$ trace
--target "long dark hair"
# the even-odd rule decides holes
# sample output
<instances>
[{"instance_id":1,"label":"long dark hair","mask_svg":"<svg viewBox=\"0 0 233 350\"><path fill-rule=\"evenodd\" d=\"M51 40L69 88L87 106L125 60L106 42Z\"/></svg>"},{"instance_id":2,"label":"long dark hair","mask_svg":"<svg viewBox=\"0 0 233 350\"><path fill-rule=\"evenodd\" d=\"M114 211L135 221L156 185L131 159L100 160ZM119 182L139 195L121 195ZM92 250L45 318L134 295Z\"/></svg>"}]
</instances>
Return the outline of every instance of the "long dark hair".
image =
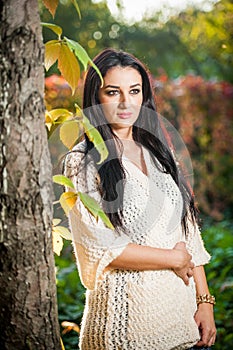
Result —
<instances>
[{"instance_id":1,"label":"long dark hair","mask_svg":"<svg viewBox=\"0 0 233 350\"><path fill-rule=\"evenodd\" d=\"M179 187L183 198L183 207L182 226L187 235L187 226L188 214L190 214L192 220L197 219L197 210L194 203L194 197L192 192L178 168L169 148L166 138L162 130L157 112L152 88L147 70L143 64L136 58L132 55L128 53L109 48L104 50L98 55L93 60L104 78L109 69L117 66L133 68L139 72L142 78L142 88L143 100L141 110L137 120L133 126L133 139L138 143L144 146L150 153L156 167L158 167L157 159L161 165L160 170L171 175L173 179ZM108 145L109 151L109 156L107 160L99 166L96 165L100 177L100 189L103 201L103 208L116 229L123 228L123 201L125 172L118 152L122 152L122 146L121 142L113 132L102 111L99 99L99 90L101 86L101 81L95 69L91 66L86 75L84 87L83 104L83 108L92 125L96 127ZM92 143L85 134L87 146L86 154L90 152L96 164L99 156L95 150Z\"/></svg>"}]
</instances>

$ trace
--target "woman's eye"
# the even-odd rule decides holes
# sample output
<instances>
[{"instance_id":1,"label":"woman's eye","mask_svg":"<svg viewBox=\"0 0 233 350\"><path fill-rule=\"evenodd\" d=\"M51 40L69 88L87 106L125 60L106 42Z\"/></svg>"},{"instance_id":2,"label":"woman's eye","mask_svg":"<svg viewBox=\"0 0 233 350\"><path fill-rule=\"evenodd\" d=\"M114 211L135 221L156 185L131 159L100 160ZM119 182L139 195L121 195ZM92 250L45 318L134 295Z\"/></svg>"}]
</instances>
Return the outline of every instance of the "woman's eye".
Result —
<instances>
[{"instance_id":1,"label":"woman's eye","mask_svg":"<svg viewBox=\"0 0 233 350\"><path fill-rule=\"evenodd\" d=\"M110 91L106 91L106 94L110 96L113 96L118 94L120 92L117 90L108 90Z\"/></svg>"},{"instance_id":2,"label":"woman's eye","mask_svg":"<svg viewBox=\"0 0 233 350\"><path fill-rule=\"evenodd\" d=\"M140 93L140 89L132 89L131 91L130 89L130 94L131 94L135 95Z\"/></svg>"}]
</instances>

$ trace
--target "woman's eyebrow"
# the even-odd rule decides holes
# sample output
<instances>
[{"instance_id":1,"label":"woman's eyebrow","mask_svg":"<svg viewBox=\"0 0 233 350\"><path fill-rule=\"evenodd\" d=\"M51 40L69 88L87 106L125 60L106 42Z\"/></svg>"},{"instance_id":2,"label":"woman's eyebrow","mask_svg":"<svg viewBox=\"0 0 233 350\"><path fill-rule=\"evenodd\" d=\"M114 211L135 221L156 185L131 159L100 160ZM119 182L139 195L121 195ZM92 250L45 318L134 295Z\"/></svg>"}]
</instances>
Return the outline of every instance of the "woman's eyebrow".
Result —
<instances>
[{"instance_id":1,"label":"woman's eyebrow","mask_svg":"<svg viewBox=\"0 0 233 350\"><path fill-rule=\"evenodd\" d=\"M141 85L140 83L136 83L132 85L129 87L131 88L138 86L142 86Z\"/></svg>"},{"instance_id":2,"label":"woman's eyebrow","mask_svg":"<svg viewBox=\"0 0 233 350\"><path fill-rule=\"evenodd\" d=\"M106 85L104 88L106 89L107 88L112 88L119 89L120 87L121 86L117 86L109 84L110 85ZM141 84L140 83L137 83L133 84L129 87L132 88L137 86L141 86Z\"/></svg>"},{"instance_id":3,"label":"woman's eyebrow","mask_svg":"<svg viewBox=\"0 0 233 350\"><path fill-rule=\"evenodd\" d=\"M103 87L106 88L114 88L119 89L120 87L119 86L111 85L110 84Z\"/></svg>"}]
</instances>

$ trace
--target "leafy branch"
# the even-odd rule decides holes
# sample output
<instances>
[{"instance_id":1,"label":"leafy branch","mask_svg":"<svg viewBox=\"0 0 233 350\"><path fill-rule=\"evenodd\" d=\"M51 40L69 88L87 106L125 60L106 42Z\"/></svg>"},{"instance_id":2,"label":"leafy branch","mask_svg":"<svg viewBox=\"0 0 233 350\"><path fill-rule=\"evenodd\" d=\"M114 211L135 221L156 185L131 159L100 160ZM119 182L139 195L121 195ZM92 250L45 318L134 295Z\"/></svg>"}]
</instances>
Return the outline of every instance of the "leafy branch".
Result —
<instances>
[{"instance_id":1,"label":"leafy branch","mask_svg":"<svg viewBox=\"0 0 233 350\"><path fill-rule=\"evenodd\" d=\"M60 196L59 201L66 215L68 215L69 211L73 209L75 205L78 197L85 207L95 218L98 222L99 217L103 221L108 228L114 229L113 225L96 200L85 193L75 191L74 185L70 179L63 175L53 175L53 182L60 185L64 186L71 189L65 192ZM71 241L71 234L69 230L63 226L59 226L61 219L53 219L53 242L54 252L59 256L63 246L63 238Z\"/></svg>"},{"instance_id":2,"label":"leafy branch","mask_svg":"<svg viewBox=\"0 0 233 350\"><path fill-rule=\"evenodd\" d=\"M73 95L77 87L80 76L80 67L79 62L81 62L84 70L87 70L88 65L92 66L96 71L103 85L103 78L98 68L91 59L84 48L77 42L66 37L62 37L62 28L56 24L48 23L42 23L43 26L51 30L57 35L57 39L49 41L45 45L45 68L47 72L57 61L59 71L71 88ZM100 134L96 128L90 124L88 119L78 105L74 105L76 109L75 113L63 108L54 109L46 112L45 117L45 123L49 139L54 132L59 126L59 137L63 144L69 149L73 148L81 134L85 132L88 138L93 142L94 146L99 153L100 159L99 163L103 162L108 157L108 151L104 142ZM53 178L54 183L64 186L70 190L62 193L58 201L63 209L66 215L73 209L78 198L97 221L100 218L108 228L114 229L109 219L96 201L85 193L77 192L71 180L63 175L55 175ZM63 239L71 240L71 233L67 228L59 225L61 221L60 219L53 219L53 242L54 252L59 256L63 246ZM44 0L44 3L54 18L58 4L58 0ZM77 2L73 0L72 1L81 19L81 14Z\"/></svg>"},{"instance_id":3,"label":"leafy branch","mask_svg":"<svg viewBox=\"0 0 233 350\"><path fill-rule=\"evenodd\" d=\"M84 48L77 42L66 37L62 38L62 28L57 25L49 23L42 23L43 26L48 28L54 32L57 36L57 39L49 41L45 44L45 69L48 71L52 65L58 62L58 68L61 74L70 86L73 95L77 87L80 76L80 69L79 60L82 64L85 71L88 65L92 66L96 71L100 78L102 85L103 83L103 79L101 74L98 68L91 59Z\"/></svg>"}]
</instances>

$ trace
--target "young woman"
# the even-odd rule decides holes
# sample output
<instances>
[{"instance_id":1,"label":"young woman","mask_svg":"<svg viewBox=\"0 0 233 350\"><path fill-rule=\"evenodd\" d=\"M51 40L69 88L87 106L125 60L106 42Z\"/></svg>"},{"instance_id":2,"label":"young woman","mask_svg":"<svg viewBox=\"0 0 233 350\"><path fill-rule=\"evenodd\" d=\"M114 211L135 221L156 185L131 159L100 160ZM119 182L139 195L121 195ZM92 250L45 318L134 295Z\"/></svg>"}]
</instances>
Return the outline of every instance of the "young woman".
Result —
<instances>
[{"instance_id":1,"label":"young woman","mask_svg":"<svg viewBox=\"0 0 233 350\"><path fill-rule=\"evenodd\" d=\"M103 87L95 70L91 67L87 73L84 87L83 108L91 123L98 129L106 143L109 153L108 159L99 165L99 157L91 141L86 137L68 154L65 164L65 173L74 183L78 191L87 193L98 201L112 222L114 230L107 228L99 218L98 222L79 201L70 214L70 224L78 268L83 285L87 288L85 309L82 322L80 338L80 350L155 350L190 349L194 346L208 347L214 344L216 335L213 313L214 298L209 292L203 267L210 258L204 247L196 222L197 212L190 187L185 181L173 157L159 120L147 71L140 61L128 53L107 48L93 60L105 78Z\"/></svg>"}]
</instances>

